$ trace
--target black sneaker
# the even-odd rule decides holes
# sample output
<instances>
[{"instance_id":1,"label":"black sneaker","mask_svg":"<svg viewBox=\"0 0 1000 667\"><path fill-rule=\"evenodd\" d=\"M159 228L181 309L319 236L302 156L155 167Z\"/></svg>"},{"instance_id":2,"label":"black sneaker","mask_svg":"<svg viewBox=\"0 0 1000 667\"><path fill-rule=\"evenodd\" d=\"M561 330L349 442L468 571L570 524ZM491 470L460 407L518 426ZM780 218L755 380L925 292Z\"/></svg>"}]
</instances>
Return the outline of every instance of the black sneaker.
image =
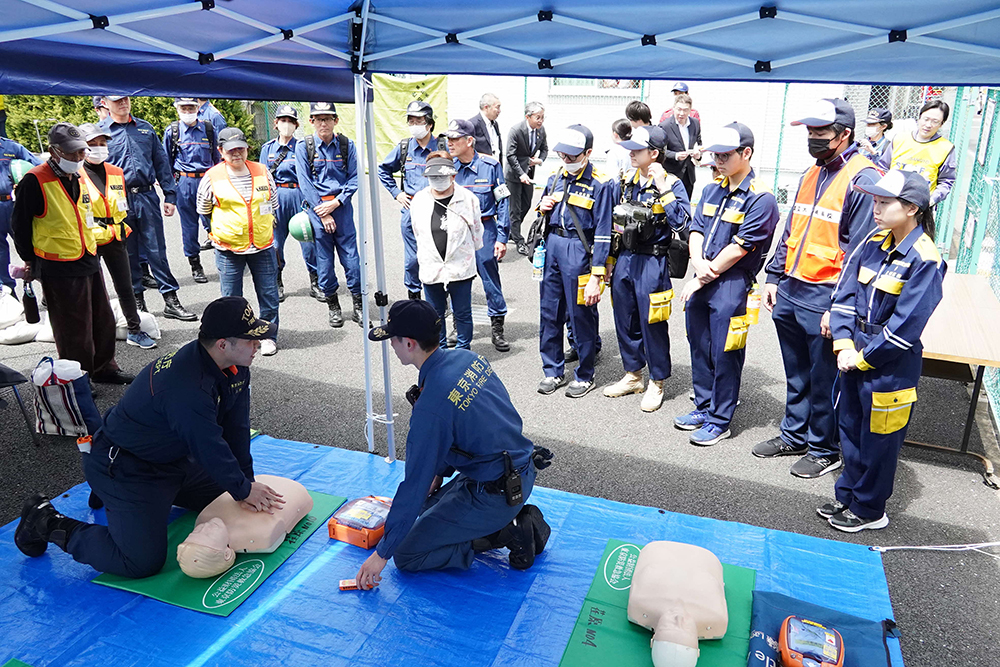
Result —
<instances>
[{"instance_id":1,"label":"black sneaker","mask_svg":"<svg viewBox=\"0 0 1000 667\"><path fill-rule=\"evenodd\" d=\"M530 516L525 514L523 509L501 534L508 533L508 538L505 545L510 550L508 561L511 567L518 570L526 570L533 565L536 553L534 538L534 524Z\"/></svg>"},{"instance_id":2,"label":"black sneaker","mask_svg":"<svg viewBox=\"0 0 1000 667\"><path fill-rule=\"evenodd\" d=\"M516 251L520 254L524 256L528 256L529 252L528 246L523 242L516 242Z\"/></svg>"},{"instance_id":3,"label":"black sneaker","mask_svg":"<svg viewBox=\"0 0 1000 667\"><path fill-rule=\"evenodd\" d=\"M817 514L824 519L828 519L835 515L841 513L848 507L836 500L834 500L821 506L816 509Z\"/></svg>"},{"instance_id":4,"label":"black sneaker","mask_svg":"<svg viewBox=\"0 0 1000 667\"><path fill-rule=\"evenodd\" d=\"M575 362L579 360L579 356L576 349L571 347L569 350L564 353L564 363L570 363Z\"/></svg>"},{"instance_id":5,"label":"black sneaker","mask_svg":"<svg viewBox=\"0 0 1000 667\"><path fill-rule=\"evenodd\" d=\"M879 519L865 519L857 516L849 509L844 509L843 511L829 518L828 523L834 528L843 532L854 533L867 529L882 529L889 525L888 515L884 513Z\"/></svg>"},{"instance_id":6,"label":"black sneaker","mask_svg":"<svg viewBox=\"0 0 1000 667\"><path fill-rule=\"evenodd\" d=\"M575 380L570 383L565 392L565 396L572 398L581 398L594 389L596 385L594 381L581 381Z\"/></svg>"},{"instance_id":7,"label":"black sneaker","mask_svg":"<svg viewBox=\"0 0 1000 667\"><path fill-rule=\"evenodd\" d=\"M91 376L92 381L96 383L109 384L127 385L132 383L135 377L134 375L125 372L120 369L107 370L100 373L96 373Z\"/></svg>"},{"instance_id":8,"label":"black sneaker","mask_svg":"<svg viewBox=\"0 0 1000 667\"><path fill-rule=\"evenodd\" d=\"M548 395L554 393L558 388L564 386L567 382L564 375L552 377L545 377L539 384L537 390L539 394Z\"/></svg>"},{"instance_id":9,"label":"black sneaker","mask_svg":"<svg viewBox=\"0 0 1000 667\"><path fill-rule=\"evenodd\" d=\"M792 475L802 478L809 479L817 478L828 473L835 471L843 466L843 462L841 457L836 455L818 456L811 454L807 454L792 465L790 471Z\"/></svg>"},{"instance_id":10,"label":"black sneaker","mask_svg":"<svg viewBox=\"0 0 1000 667\"><path fill-rule=\"evenodd\" d=\"M46 527L49 517L59 515L51 504L47 496L37 492L27 500L22 507L20 518L14 537L15 544L21 552L30 557L38 557L44 554L48 544Z\"/></svg>"},{"instance_id":11,"label":"black sneaker","mask_svg":"<svg viewBox=\"0 0 1000 667\"><path fill-rule=\"evenodd\" d=\"M808 452L808 447L804 447L798 448L786 442L779 436L757 444L753 447L752 452L753 455L760 458L771 458L794 455L802 455Z\"/></svg>"},{"instance_id":12,"label":"black sneaker","mask_svg":"<svg viewBox=\"0 0 1000 667\"><path fill-rule=\"evenodd\" d=\"M532 527L534 546L534 554L537 556L543 552L552 530L545 520L541 511L536 505L525 504L522 509L518 514L517 521L531 521Z\"/></svg>"}]
</instances>

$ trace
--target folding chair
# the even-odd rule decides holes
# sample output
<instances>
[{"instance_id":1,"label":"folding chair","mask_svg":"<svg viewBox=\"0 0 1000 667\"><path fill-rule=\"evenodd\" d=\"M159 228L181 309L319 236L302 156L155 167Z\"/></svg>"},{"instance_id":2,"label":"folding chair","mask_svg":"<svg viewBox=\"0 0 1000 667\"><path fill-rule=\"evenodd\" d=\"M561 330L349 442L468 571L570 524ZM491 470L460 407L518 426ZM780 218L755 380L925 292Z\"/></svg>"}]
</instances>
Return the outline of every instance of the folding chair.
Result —
<instances>
[{"instance_id":1,"label":"folding chair","mask_svg":"<svg viewBox=\"0 0 1000 667\"><path fill-rule=\"evenodd\" d=\"M24 402L18 389L18 385L28 383L28 379L20 373L0 363L0 392L6 389L10 389L14 395L23 417L26 426L31 436L33 442L37 447L40 443L35 428L34 420ZM4 402L0 399L0 408Z\"/></svg>"}]
</instances>

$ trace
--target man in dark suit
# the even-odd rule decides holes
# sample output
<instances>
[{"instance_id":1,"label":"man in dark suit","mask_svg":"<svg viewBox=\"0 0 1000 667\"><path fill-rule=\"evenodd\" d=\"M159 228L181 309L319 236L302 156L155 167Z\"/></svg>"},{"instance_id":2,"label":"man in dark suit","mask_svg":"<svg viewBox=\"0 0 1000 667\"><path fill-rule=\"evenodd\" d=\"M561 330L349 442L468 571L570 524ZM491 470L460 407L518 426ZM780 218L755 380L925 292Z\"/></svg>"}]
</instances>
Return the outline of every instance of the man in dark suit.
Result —
<instances>
[{"instance_id":1,"label":"man in dark suit","mask_svg":"<svg viewBox=\"0 0 1000 667\"><path fill-rule=\"evenodd\" d=\"M500 113L501 104L499 98L491 93L485 93L481 98L479 103L480 113L468 120L474 125L475 148L476 152L494 157L503 164L503 151L500 130L497 120Z\"/></svg>"},{"instance_id":2,"label":"man in dark suit","mask_svg":"<svg viewBox=\"0 0 1000 667\"><path fill-rule=\"evenodd\" d=\"M682 182L690 198L694 190L696 161L701 159L700 145L702 145L700 121L690 116L692 101L688 94L680 94L675 97L672 115L660 124L668 136L665 152L666 171L678 177Z\"/></svg>"},{"instance_id":3,"label":"man in dark suit","mask_svg":"<svg viewBox=\"0 0 1000 667\"><path fill-rule=\"evenodd\" d=\"M521 232L521 224L526 213L530 210L534 187L532 180L535 172L535 167L543 163L548 153L546 134L543 126L544 118L544 107L539 102L529 102L525 107L525 120L514 126L509 133L506 151L506 165L504 178L510 193L509 206L511 226L509 240L515 243L518 252L523 255L528 255L528 250Z\"/></svg>"}]
</instances>

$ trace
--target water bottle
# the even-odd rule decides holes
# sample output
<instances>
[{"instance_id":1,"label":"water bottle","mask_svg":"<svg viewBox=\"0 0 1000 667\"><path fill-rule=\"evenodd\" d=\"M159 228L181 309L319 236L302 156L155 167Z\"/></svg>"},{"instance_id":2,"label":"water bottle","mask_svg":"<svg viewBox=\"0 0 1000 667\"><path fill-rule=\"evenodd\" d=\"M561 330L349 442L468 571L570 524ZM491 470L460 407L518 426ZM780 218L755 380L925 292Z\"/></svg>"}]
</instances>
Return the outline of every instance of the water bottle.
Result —
<instances>
[{"instance_id":1,"label":"water bottle","mask_svg":"<svg viewBox=\"0 0 1000 667\"><path fill-rule=\"evenodd\" d=\"M758 324L759 312L761 304L763 291L761 287L758 283L754 283L752 288L748 295L746 311L746 318L747 324Z\"/></svg>"},{"instance_id":2,"label":"water bottle","mask_svg":"<svg viewBox=\"0 0 1000 667\"><path fill-rule=\"evenodd\" d=\"M539 243L535 248L532 261L532 277L534 281L541 282L543 278L546 250L543 243Z\"/></svg>"},{"instance_id":3,"label":"water bottle","mask_svg":"<svg viewBox=\"0 0 1000 667\"><path fill-rule=\"evenodd\" d=\"M40 316L37 301L31 286L31 282L25 280L24 285L22 301L24 311L25 319L28 324L37 324L40 320Z\"/></svg>"}]
</instances>

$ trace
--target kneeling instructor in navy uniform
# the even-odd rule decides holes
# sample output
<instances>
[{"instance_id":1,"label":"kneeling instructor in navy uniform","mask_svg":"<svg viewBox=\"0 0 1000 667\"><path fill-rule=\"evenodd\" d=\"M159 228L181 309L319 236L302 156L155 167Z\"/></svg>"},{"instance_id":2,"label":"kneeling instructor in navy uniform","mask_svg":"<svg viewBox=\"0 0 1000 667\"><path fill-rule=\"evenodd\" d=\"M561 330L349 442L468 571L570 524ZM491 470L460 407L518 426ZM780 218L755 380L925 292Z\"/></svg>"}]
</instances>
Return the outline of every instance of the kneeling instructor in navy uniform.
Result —
<instances>
[{"instance_id":1,"label":"kneeling instructor in navy uniform","mask_svg":"<svg viewBox=\"0 0 1000 667\"><path fill-rule=\"evenodd\" d=\"M25 556L42 556L49 541L98 571L133 578L148 577L160 571L168 557L167 527L172 504L198 512L226 491L248 511L270 513L285 500L270 487L254 480L249 427L250 383L249 367L271 329L271 323L257 318L245 298L232 296L219 298L205 307L198 339L156 360L141 371L118 404L109 411L94 438L91 450L82 454L82 467L93 492L103 501L107 511L107 526L86 523L60 515L43 494L35 494L24 504L14 541Z\"/></svg>"},{"instance_id":2,"label":"kneeling instructor in navy uniform","mask_svg":"<svg viewBox=\"0 0 1000 667\"><path fill-rule=\"evenodd\" d=\"M537 506L524 504L531 493L538 469L546 467L552 453L536 447L522 434L522 420L512 404L508 392L484 356L463 349L447 350L439 347L441 321L431 304L418 299L394 302L385 325L371 330L368 337L374 341L388 340L401 363L417 367L420 379L406 394L413 406L407 442L405 476L394 496L382 539L355 576L360 589L371 589L381 581L381 572L391 557L399 570L412 571L470 568L476 552L507 547L512 568L527 569L545 546L550 530ZM458 472L449 482L442 481Z\"/></svg>"}]
</instances>

